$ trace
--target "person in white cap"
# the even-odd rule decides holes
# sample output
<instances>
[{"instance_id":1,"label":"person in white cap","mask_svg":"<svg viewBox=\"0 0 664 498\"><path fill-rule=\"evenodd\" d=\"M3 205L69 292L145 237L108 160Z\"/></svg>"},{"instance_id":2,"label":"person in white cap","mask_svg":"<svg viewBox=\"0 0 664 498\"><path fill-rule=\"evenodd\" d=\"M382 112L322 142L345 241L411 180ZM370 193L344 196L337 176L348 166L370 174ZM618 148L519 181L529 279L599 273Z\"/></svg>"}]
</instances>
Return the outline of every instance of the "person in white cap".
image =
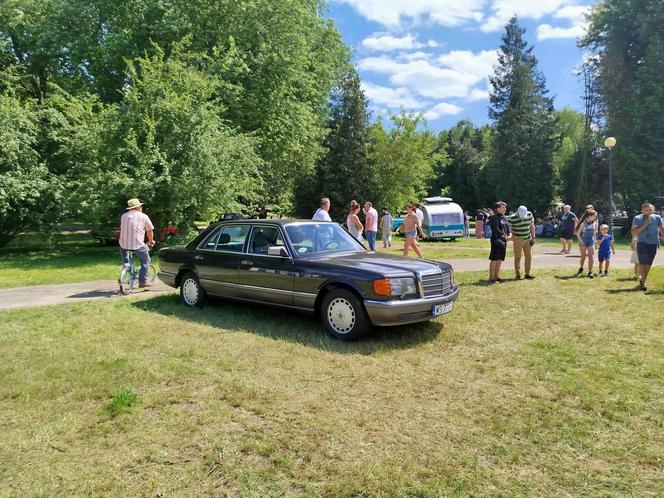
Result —
<instances>
[{"instance_id":1,"label":"person in white cap","mask_svg":"<svg viewBox=\"0 0 664 498\"><path fill-rule=\"evenodd\" d=\"M133 251L142 264L139 273L139 288L148 287L147 278L150 263L149 246L154 246L154 239L153 237L154 227L148 216L142 212L142 204L137 198L128 199L126 211L121 218L120 234L119 243L124 264L128 264L128 260L127 251ZM147 235L147 245L144 241Z\"/></svg>"},{"instance_id":2,"label":"person in white cap","mask_svg":"<svg viewBox=\"0 0 664 498\"><path fill-rule=\"evenodd\" d=\"M521 278L520 267L522 253L525 258L524 267L526 279L535 279L531 274L532 252L531 248L535 241L535 226L533 214L528 210L526 206L520 205L516 213L509 216L508 219L513 235L514 262L517 281Z\"/></svg>"}]
</instances>

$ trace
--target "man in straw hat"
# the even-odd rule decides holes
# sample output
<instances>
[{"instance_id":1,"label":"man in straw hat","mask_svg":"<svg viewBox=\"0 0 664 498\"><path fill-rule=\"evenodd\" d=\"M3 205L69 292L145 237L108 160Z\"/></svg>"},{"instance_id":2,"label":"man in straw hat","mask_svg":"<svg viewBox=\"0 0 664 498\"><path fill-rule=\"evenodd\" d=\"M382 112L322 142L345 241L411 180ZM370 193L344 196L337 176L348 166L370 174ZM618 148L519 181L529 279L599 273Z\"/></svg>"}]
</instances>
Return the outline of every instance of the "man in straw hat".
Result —
<instances>
[{"instance_id":1,"label":"man in straw hat","mask_svg":"<svg viewBox=\"0 0 664 498\"><path fill-rule=\"evenodd\" d=\"M154 245L153 231L154 227L151 221L147 215L143 213L142 203L137 198L128 199L126 211L121 218L121 222L119 244L124 265L129 263L127 251L133 251L142 264L139 273L139 287L143 288L148 286L147 277L150 261L149 246ZM148 240L147 245L144 243L146 235Z\"/></svg>"}]
</instances>

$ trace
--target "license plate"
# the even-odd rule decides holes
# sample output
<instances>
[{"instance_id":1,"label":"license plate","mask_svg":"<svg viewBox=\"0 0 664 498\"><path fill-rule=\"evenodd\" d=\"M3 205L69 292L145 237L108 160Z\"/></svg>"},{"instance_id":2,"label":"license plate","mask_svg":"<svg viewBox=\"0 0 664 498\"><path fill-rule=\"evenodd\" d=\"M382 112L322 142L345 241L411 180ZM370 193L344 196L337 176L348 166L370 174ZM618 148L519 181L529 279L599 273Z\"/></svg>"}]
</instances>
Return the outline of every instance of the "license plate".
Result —
<instances>
[{"instance_id":1,"label":"license plate","mask_svg":"<svg viewBox=\"0 0 664 498\"><path fill-rule=\"evenodd\" d=\"M449 312L452 311L453 307L453 301L448 303L437 305L433 305L432 308L432 316L435 317Z\"/></svg>"}]
</instances>

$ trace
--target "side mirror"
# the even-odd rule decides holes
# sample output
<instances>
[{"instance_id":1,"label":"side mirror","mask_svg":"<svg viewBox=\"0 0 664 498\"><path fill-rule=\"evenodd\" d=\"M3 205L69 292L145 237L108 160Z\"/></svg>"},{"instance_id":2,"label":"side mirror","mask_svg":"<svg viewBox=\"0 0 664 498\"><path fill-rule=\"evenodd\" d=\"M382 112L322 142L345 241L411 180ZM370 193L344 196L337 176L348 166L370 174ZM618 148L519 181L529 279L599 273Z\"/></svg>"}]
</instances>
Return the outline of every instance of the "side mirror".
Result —
<instances>
[{"instance_id":1,"label":"side mirror","mask_svg":"<svg viewBox=\"0 0 664 498\"><path fill-rule=\"evenodd\" d=\"M287 249L283 246L272 246L268 247L268 255L273 256L277 256L281 257L288 258L289 256Z\"/></svg>"}]
</instances>

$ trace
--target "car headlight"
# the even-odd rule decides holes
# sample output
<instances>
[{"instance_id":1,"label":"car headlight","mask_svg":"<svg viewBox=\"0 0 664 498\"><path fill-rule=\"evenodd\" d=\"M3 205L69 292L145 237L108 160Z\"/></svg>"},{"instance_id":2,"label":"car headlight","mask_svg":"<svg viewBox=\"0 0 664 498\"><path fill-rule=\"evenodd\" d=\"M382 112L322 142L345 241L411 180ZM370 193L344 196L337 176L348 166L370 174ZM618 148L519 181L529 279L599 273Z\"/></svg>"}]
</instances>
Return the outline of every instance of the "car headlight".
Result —
<instances>
[{"instance_id":1,"label":"car headlight","mask_svg":"<svg viewBox=\"0 0 664 498\"><path fill-rule=\"evenodd\" d=\"M409 294L417 294L417 288L415 279L406 277L407 278L387 278L373 281L373 290L377 295L386 296L401 296Z\"/></svg>"},{"instance_id":2,"label":"car headlight","mask_svg":"<svg viewBox=\"0 0 664 498\"><path fill-rule=\"evenodd\" d=\"M390 284L392 295L398 296L408 294L413 294L417 293L417 289L415 281L413 278L390 278Z\"/></svg>"}]
</instances>

